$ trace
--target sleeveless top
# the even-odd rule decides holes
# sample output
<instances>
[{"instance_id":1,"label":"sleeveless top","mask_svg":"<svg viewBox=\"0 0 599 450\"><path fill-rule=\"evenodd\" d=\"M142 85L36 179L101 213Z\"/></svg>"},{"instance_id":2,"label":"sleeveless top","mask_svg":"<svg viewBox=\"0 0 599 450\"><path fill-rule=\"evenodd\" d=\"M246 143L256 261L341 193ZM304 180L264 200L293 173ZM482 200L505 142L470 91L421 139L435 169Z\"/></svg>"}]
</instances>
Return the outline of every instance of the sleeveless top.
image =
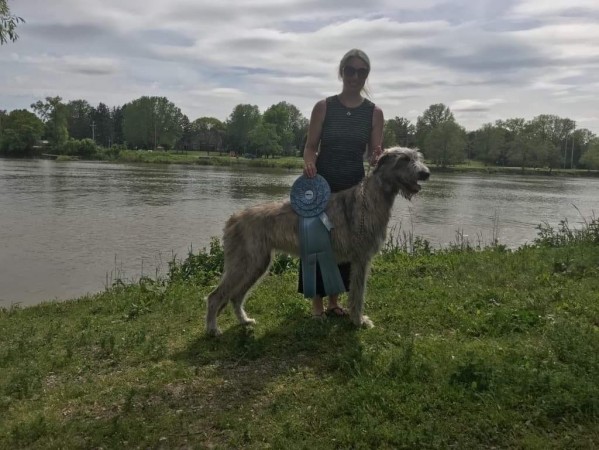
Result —
<instances>
[{"instance_id":1,"label":"sleeveless top","mask_svg":"<svg viewBox=\"0 0 599 450\"><path fill-rule=\"evenodd\" d=\"M363 155L370 140L374 107L374 103L366 99L356 108L347 108L339 101L338 96L334 96L326 98L326 113L322 128L319 153L316 163L317 172L326 179L330 186L332 192L337 192L354 186L362 180L365 174L364 170Z\"/></svg>"}]
</instances>

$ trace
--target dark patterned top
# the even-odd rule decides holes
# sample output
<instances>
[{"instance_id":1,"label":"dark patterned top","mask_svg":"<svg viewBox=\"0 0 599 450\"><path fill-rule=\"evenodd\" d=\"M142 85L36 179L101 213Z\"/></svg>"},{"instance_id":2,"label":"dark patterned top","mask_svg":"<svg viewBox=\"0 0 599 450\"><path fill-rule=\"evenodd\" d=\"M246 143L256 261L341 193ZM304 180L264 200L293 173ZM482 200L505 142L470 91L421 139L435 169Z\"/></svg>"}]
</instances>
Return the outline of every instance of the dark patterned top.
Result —
<instances>
[{"instance_id":1,"label":"dark patterned top","mask_svg":"<svg viewBox=\"0 0 599 450\"><path fill-rule=\"evenodd\" d=\"M316 163L317 172L325 178L329 184L332 192L337 192L354 186L362 180L365 174L363 160L363 155L370 140L374 107L374 103L366 99L357 108L347 108L339 100L337 96L333 96L326 99L326 113L322 128L319 153Z\"/></svg>"}]
</instances>

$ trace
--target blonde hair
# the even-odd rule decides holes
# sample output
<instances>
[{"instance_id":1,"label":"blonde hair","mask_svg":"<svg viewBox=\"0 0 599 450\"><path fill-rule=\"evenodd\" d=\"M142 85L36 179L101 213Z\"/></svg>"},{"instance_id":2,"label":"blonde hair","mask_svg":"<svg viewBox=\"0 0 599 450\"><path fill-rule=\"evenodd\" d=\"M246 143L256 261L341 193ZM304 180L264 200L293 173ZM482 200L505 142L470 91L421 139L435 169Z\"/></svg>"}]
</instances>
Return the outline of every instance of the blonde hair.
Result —
<instances>
[{"instance_id":1,"label":"blonde hair","mask_svg":"<svg viewBox=\"0 0 599 450\"><path fill-rule=\"evenodd\" d=\"M347 63L351 58L358 58L364 62L367 66L369 73L371 68L370 60L366 53L359 49L354 48L348 51L342 58L339 65L338 72L338 76L340 80L342 80L343 74L343 69ZM369 90L366 85L361 89L367 96L371 96Z\"/></svg>"}]
</instances>

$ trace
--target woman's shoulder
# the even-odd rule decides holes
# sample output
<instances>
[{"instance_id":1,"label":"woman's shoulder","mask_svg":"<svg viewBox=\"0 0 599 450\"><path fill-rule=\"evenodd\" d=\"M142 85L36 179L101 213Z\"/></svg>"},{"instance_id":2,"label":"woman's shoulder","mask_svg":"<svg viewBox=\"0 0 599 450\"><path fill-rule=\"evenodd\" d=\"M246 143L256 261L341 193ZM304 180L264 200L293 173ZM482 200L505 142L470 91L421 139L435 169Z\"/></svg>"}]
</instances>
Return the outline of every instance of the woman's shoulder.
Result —
<instances>
[{"instance_id":1,"label":"woman's shoulder","mask_svg":"<svg viewBox=\"0 0 599 450\"><path fill-rule=\"evenodd\" d=\"M331 105L335 100L336 96L330 96L317 101L313 109L316 110L323 112L321 111L326 111L327 107L327 105Z\"/></svg>"},{"instance_id":2,"label":"woman's shoulder","mask_svg":"<svg viewBox=\"0 0 599 450\"><path fill-rule=\"evenodd\" d=\"M376 104L369 99L368 98L364 98L363 103L363 105L369 108L377 109L378 108L380 109Z\"/></svg>"},{"instance_id":3,"label":"woman's shoulder","mask_svg":"<svg viewBox=\"0 0 599 450\"><path fill-rule=\"evenodd\" d=\"M318 101L317 101L313 108L312 113L312 120L317 119L321 120L320 121L324 120L327 108L327 99L322 99Z\"/></svg>"},{"instance_id":4,"label":"woman's shoulder","mask_svg":"<svg viewBox=\"0 0 599 450\"><path fill-rule=\"evenodd\" d=\"M375 117L380 116L378 117L383 117L383 112L381 107L377 105L369 99L364 99L364 103L368 108L372 109L373 114Z\"/></svg>"}]
</instances>

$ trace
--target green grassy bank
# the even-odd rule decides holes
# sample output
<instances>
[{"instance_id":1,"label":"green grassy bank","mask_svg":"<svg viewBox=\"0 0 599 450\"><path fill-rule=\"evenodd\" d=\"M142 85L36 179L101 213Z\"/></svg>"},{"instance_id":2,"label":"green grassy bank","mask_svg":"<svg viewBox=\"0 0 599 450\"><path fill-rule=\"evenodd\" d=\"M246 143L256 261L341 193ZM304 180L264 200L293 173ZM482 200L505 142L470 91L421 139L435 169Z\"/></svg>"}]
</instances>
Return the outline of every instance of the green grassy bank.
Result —
<instances>
[{"instance_id":1,"label":"green grassy bank","mask_svg":"<svg viewBox=\"0 0 599 450\"><path fill-rule=\"evenodd\" d=\"M234 157L222 155L215 152L208 153L196 151L191 152L163 151L151 152L145 151L121 150L117 158L117 162L140 163L181 164L187 164L221 166L241 166L286 169L296 169L300 172L303 168L303 160L299 157L286 157L249 159L242 157ZM430 168L438 172L501 174L559 176L580 177L599 177L599 171L576 169L526 168L516 167L487 166L476 161L469 161L465 163L447 167L441 167L430 163Z\"/></svg>"},{"instance_id":2,"label":"green grassy bank","mask_svg":"<svg viewBox=\"0 0 599 450\"><path fill-rule=\"evenodd\" d=\"M204 152L177 152L173 151L167 152L153 152L129 150L124 150L119 153L117 160L118 162L139 163L180 164L188 164L218 166L239 166L303 170L303 159L296 157L259 158L251 159L240 157L234 157L226 155L221 155L215 152L208 153Z\"/></svg>"},{"instance_id":3,"label":"green grassy bank","mask_svg":"<svg viewBox=\"0 0 599 450\"><path fill-rule=\"evenodd\" d=\"M536 243L511 252L499 246L479 250L462 245L434 252L420 240L408 249L392 244L374 260L365 309L377 327L358 331L346 319L311 320L308 305L296 292L295 261L280 257L275 268L251 294L247 310L259 323L248 330L237 325L229 309L221 316L222 337L210 339L203 334L204 297L214 284L223 261L219 244L173 265L164 280L144 279L130 286L119 282L102 294L71 301L0 312L0 448L278 448L282 449L415 448L596 448L599 442L599 222L591 221L583 231L543 228Z\"/></svg>"}]
</instances>

